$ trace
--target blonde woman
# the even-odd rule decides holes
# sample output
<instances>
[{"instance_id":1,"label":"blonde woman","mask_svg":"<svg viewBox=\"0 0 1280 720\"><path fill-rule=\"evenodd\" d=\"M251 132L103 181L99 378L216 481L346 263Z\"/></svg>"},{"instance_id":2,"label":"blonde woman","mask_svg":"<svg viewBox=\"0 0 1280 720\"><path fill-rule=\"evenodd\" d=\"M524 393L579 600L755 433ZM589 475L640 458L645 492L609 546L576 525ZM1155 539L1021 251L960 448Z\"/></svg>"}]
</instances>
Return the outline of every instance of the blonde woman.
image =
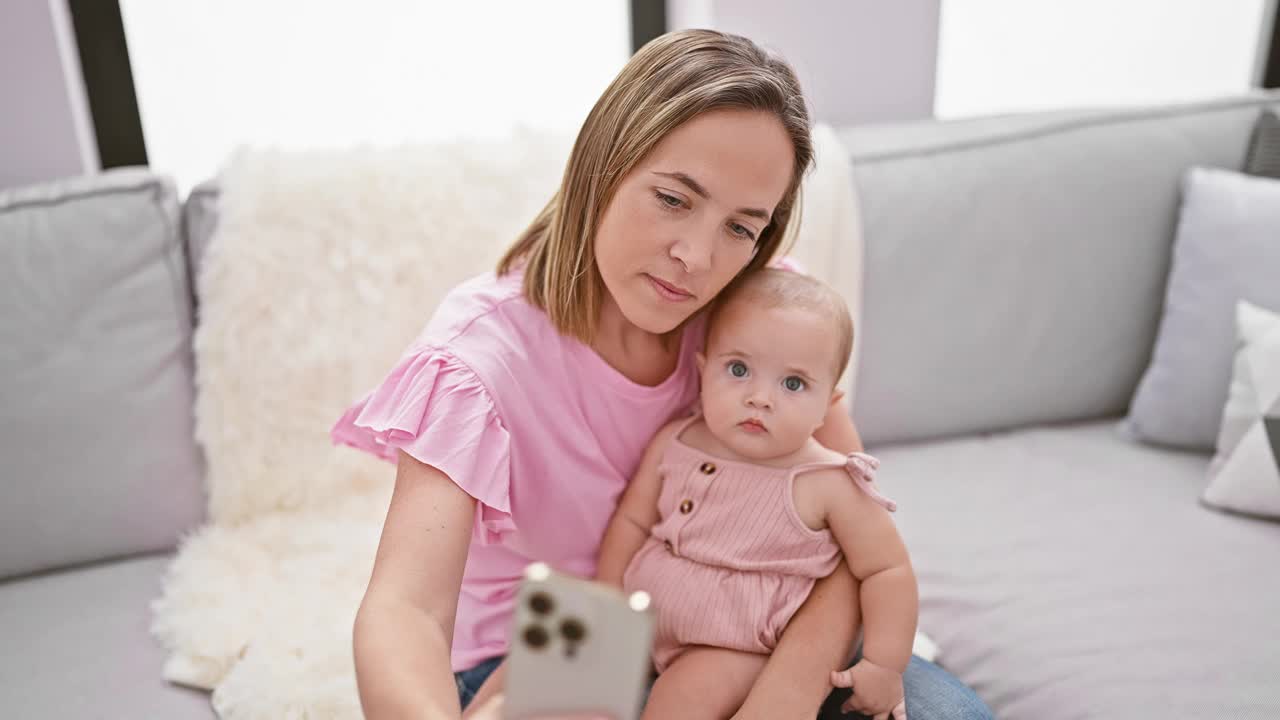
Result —
<instances>
[{"instance_id":1,"label":"blonde woman","mask_svg":"<svg viewBox=\"0 0 1280 720\"><path fill-rule=\"evenodd\" d=\"M699 393L695 355L704 340L703 308L736 276L761 269L774 257L790 221L801 180L812 160L809 117L792 69L745 38L709 31L686 31L661 36L637 52L599 99L580 130L558 191L504 257L495 271L455 287L382 384L348 410L333 428L334 439L398 463L396 482L370 582L354 626L355 660L360 697L367 718L458 718L468 705L473 716L497 717L514 595L524 566L537 559L588 578L595 575L596 556L609 519L655 431L691 408ZM858 624L856 581L843 565L817 585L796 615L736 716L767 718L813 718L828 695L832 670L846 667ZM915 658L903 677L912 720L990 717L977 697L937 667ZM842 454L861 448L844 403L835 405L815 437Z\"/></svg>"}]
</instances>

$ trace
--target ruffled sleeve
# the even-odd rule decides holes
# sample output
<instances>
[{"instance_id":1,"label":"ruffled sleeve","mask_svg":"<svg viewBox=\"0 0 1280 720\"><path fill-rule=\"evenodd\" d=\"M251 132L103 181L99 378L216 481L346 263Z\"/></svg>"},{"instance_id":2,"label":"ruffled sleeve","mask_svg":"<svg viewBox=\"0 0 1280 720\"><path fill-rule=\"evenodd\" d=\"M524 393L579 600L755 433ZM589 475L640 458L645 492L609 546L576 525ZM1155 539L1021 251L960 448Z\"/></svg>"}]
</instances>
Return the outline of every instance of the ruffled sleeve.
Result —
<instances>
[{"instance_id":1,"label":"ruffled sleeve","mask_svg":"<svg viewBox=\"0 0 1280 720\"><path fill-rule=\"evenodd\" d=\"M484 544L499 542L503 535L516 529L510 510L510 437L488 392L472 370L445 350L425 349L405 355L378 387L346 411L330 431L333 442L368 452L396 463L399 449L446 474L453 482L478 501L474 537Z\"/></svg>"}]
</instances>

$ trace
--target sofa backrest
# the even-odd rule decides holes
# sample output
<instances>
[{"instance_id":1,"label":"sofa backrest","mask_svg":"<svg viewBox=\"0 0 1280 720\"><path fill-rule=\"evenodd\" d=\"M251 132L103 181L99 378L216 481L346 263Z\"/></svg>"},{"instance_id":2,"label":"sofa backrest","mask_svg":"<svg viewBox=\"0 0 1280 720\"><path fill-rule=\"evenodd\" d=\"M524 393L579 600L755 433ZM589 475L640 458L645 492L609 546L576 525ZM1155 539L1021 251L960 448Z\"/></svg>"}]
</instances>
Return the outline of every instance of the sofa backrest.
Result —
<instances>
[{"instance_id":1,"label":"sofa backrest","mask_svg":"<svg viewBox=\"0 0 1280 720\"><path fill-rule=\"evenodd\" d=\"M178 199L171 183L144 170L130 169L0 193L0 578L115 557L170 549L203 516L202 461L193 438L193 389L191 295Z\"/></svg>"},{"instance_id":2,"label":"sofa backrest","mask_svg":"<svg viewBox=\"0 0 1280 720\"><path fill-rule=\"evenodd\" d=\"M849 152L860 202L866 248L864 305L854 415L863 437L871 445L1123 414L1150 356L1161 311L1176 224L1180 177L1190 165L1241 169L1252 129L1263 105L1280 104L1280 92L1253 96L1174 107L1024 115L953 122L850 128L839 133Z\"/></svg>"}]
</instances>

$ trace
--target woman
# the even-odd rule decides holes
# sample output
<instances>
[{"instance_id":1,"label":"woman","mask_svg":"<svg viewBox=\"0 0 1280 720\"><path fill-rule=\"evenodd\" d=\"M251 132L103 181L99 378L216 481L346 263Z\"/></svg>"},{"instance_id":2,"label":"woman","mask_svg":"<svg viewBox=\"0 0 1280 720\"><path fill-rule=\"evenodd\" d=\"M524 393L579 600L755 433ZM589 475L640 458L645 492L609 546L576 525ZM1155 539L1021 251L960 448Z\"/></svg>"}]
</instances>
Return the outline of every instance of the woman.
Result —
<instances>
[{"instance_id":1,"label":"woman","mask_svg":"<svg viewBox=\"0 0 1280 720\"><path fill-rule=\"evenodd\" d=\"M632 58L590 112L573 147L560 188L492 273L456 287L384 382L337 421L334 439L398 462L397 478L372 576L353 629L360 698L367 717L459 717L462 707L492 708L501 691L506 638L521 570L535 558L584 576L594 576L596 552L616 503L656 429L688 409L698 394L694 356L702 340L702 310L735 276L762 268L775 254L791 218L799 185L813 158L807 111L792 69L744 38L708 31L686 31L658 37ZM827 694L831 669L846 666L857 623L855 581L844 566L819 583L795 617L741 710L739 717L813 717ZM934 666L915 659L905 675L908 709L914 720L990 717L976 696ZM816 437L841 453L861 449L846 407L839 403ZM929 714L931 706L959 710Z\"/></svg>"}]
</instances>

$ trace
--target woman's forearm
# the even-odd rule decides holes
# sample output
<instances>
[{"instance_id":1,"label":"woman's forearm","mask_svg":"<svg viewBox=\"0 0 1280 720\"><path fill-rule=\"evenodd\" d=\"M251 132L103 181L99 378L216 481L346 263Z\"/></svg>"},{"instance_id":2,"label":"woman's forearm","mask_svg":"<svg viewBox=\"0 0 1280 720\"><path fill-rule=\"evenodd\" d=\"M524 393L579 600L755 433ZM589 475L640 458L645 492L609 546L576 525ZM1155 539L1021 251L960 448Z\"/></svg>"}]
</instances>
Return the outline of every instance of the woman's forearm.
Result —
<instances>
[{"instance_id":1,"label":"woman's forearm","mask_svg":"<svg viewBox=\"0 0 1280 720\"><path fill-rule=\"evenodd\" d=\"M861 585L860 598L865 622L862 656L876 665L904 673L911 657L918 616L918 593L916 580L909 565L903 565L878 572L864 579Z\"/></svg>"},{"instance_id":2,"label":"woman's forearm","mask_svg":"<svg viewBox=\"0 0 1280 720\"><path fill-rule=\"evenodd\" d=\"M422 718L426 720L456 720L461 715L456 686L449 663L449 643L444 629L428 614L408 604L365 596L354 625L354 655L358 692L365 717L371 720L398 718Z\"/></svg>"},{"instance_id":3,"label":"woman's forearm","mask_svg":"<svg viewBox=\"0 0 1280 720\"><path fill-rule=\"evenodd\" d=\"M832 574L818 582L804 604L788 624L779 642L736 717L741 719L756 718L774 720L793 718L812 719L831 690L829 681L832 670L845 668L851 656L859 622L857 581L842 562Z\"/></svg>"},{"instance_id":4,"label":"woman's forearm","mask_svg":"<svg viewBox=\"0 0 1280 720\"><path fill-rule=\"evenodd\" d=\"M826 448L845 454L863 451L863 443L851 417L848 404L845 399L840 399L830 407L824 419L824 423L814 434L814 438Z\"/></svg>"}]
</instances>

